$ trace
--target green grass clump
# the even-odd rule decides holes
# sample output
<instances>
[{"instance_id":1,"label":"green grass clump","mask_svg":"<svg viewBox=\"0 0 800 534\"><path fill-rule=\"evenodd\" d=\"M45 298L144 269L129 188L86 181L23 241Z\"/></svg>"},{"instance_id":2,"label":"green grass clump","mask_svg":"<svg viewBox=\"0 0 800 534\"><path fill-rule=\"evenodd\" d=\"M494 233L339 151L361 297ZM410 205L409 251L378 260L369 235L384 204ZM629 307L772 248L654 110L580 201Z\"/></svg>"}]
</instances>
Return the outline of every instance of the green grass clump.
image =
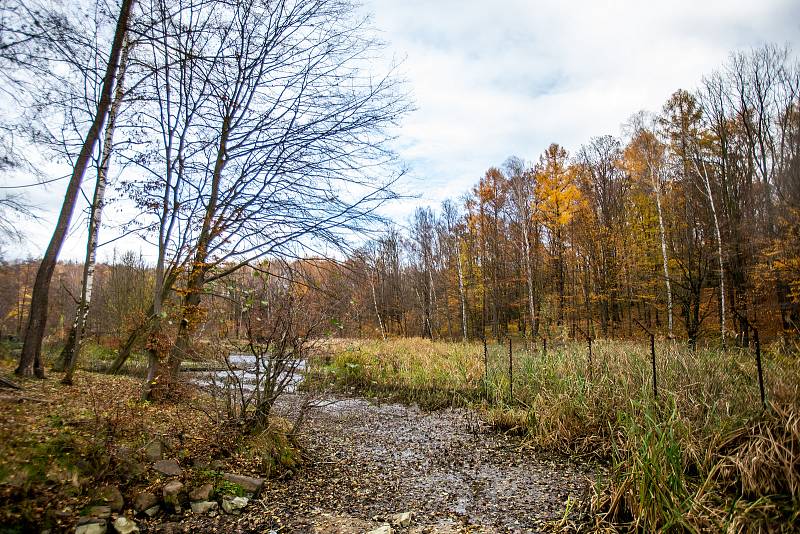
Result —
<instances>
[{"instance_id":1,"label":"green grass clump","mask_svg":"<svg viewBox=\"0 0 800 534\"><path fill-rule=\"evenodd\" d=\"M313 371L313 379L370 394L385 394L431 408L454 405L471 406L497 429L520 433L540 446L607 463L609 472L592 501L599 527L613 525L642 530L713 531L739 530L790 531L800 518L800 454L800 363L795 356L764 354L768 409L762 410L754 357L750 351L705 349L694 352L675 342L665 341L656 344L658 396L654 398L649 347L644 343L596 340L590 365L587 344L570 342L542 349L519 344L513 351L513 398L509 381L508 345L489 345L486 365L481 344L434 342L416 338L385 341L354 341L338 346L327 365Z\"/></svg>"}]
</instances>

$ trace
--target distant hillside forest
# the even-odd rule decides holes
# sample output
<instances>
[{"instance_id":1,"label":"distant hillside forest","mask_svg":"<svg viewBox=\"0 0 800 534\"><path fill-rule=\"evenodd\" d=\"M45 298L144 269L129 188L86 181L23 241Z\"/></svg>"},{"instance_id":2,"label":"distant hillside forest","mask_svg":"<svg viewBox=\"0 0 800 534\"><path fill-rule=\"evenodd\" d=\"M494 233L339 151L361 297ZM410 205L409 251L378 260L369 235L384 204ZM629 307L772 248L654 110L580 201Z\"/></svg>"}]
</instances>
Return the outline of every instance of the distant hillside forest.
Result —
<instances>
[{"instance_id":1,"label":"distant hillside forest","mask_svg":"<svg viewBox=\"0 0 800 534\"><path fill-rule=\"evenodd\" d=\"M276 299L302 304L302 317L315 333L342 336L418 336L459 340L502 336L631 338L643 335L637 322L663 336L710 343L746 344L750 335L746 322L761 330L761 337L795 343L800 333L800 70L790 50L770 46L734 56L718 71L706 76L696 91L677 90L658 113L638 112L625 123L621 137L597 136L572 152L554 142L532 161L515 157L485 171L471 190L436 209L418 207L405 225L390 225L344 259L260 260L208 283L202 298L202 326L195 331L200 336L242 337L251 309ZM154 272L134 253L124 253L107 265L99 265L87 327L88 334L120 346L130 345L151 314ZM5 262L0 281L3 334L21 335L36 266L32 261ZM51 289L48 334L51 340L65 339L74 320L83 266L60 262ZM184 264L173 272L165 315L178 314L188 269ZM224 273L230 263L219 263L215 268Z\"/></svg>"}]
</instances>

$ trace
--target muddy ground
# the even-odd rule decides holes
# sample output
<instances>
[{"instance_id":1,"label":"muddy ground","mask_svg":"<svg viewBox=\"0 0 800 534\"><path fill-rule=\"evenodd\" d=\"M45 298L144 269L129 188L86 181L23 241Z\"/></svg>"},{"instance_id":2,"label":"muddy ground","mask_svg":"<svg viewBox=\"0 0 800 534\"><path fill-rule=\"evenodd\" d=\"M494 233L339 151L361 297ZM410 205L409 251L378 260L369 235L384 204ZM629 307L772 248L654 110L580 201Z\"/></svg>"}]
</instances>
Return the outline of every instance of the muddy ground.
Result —
<instances>
[{"instance_id":1,"label":"muddy ground","mask_svg":"<svg viewBox=\"0 0 800 534\"><path fill-rule=\"evenodd\" d=\"M395 528L395 532L548 532L570 530L579 523L588 496L592 471L562 458L526 448L519 439L495 433L483 428L473 412L451 409L427 413L417 408L394 404L380 404L360 398L332 398L308 416L302 440L309 454L309 463L288 480L271 480L241 518L220 517L195 529L222 532L298 532L362 533L379 526L396 512L413 512L411 526ZM291 398L276 409L278 413L291 411Z\"/></svg>"}]
</instances>

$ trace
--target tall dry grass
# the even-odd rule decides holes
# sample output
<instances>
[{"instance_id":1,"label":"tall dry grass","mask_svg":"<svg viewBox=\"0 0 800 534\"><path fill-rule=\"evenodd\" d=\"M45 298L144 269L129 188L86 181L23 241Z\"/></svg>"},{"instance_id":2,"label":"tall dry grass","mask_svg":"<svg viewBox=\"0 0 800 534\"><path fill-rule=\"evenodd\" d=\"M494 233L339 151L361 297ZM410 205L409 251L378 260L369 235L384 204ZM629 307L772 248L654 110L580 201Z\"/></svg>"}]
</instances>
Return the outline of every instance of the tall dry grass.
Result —
<instances>
[{"instance_id":1,"label":"tall dry grass","mask_svg":"<svg viewBox=\"0 0 800 534\"><path fill-rule=\"evenodd\" d=\"M513 362L513 398L509 395L508 346L492 345L488 347L488 369L484 369L483 345L427 341L420 339L397 339L386 341L355 341L338 344L328 366L319 371L318 378L366 392L386 393L431 407L466 404L478 410L495 428L521 433L538 445L608 464L608 475L597 488L593 503L598 528L621 527L644 531L747 532L797 531L800 523L800 363L796 357L766 353L764 359L768 408L762 409L753 354L745 350L689 350L679 344L664 341L657 344L658 398L653 396L649 346L625 341L595 341L590 369L586 343L568 343L542 352L540 347L515 347Z\"/></svg>"}]
</instances>

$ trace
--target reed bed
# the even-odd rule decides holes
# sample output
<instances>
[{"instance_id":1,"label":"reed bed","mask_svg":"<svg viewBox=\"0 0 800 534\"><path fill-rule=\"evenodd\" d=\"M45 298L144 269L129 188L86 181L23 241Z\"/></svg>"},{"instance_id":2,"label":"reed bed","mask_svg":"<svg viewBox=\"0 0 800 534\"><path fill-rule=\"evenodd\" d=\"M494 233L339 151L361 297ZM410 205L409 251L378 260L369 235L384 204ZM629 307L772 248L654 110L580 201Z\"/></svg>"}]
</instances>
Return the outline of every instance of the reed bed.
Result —
<instances>
[{"instance_id":1,"label":"reed bed","mask_svg":"<svg viewBox=\"0 0 800 534\"><path fill-rule=\"evenodd\" d=\"M489 424L500 430L518 433L538 446L602 463L607 474L596 485L592 506L595 528L612 530L714 532L796 532L800 527L800 363L797 356L766 351L763 358L767 406L761 404L755 359L750 350L689 349L673 341L656 342L656 371L658 390L654 396L649 343L595 340L590 361L587 343L570 342L546 348L518 342L514 345L510 373L508 344L483 344L438 342L413 338L382 341L356 340L337 344L326 365L316 368L315 378L370 394L388 395L431 408L466 405L477 410Z\"/></svg>"}]
</instances>

